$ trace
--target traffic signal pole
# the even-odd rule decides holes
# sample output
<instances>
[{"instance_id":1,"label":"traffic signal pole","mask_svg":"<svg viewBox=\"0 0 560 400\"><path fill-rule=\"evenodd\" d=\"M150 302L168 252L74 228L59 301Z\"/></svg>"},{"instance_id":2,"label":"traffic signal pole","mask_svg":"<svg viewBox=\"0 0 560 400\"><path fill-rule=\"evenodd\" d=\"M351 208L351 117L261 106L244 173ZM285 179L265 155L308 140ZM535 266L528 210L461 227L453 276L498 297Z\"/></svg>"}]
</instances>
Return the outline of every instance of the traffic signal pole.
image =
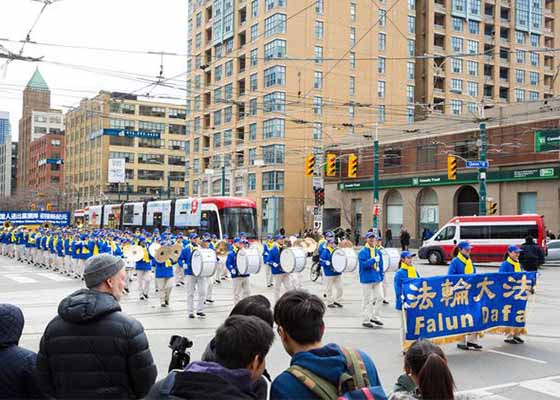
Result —
<instances>
[{"instance_id":1,"label":"traffic signal pole","mask_svg":"<svg viewBox=\"0 0 560 400\"><path fill-rule=\"evenodd\" d=\"M479 193L479 215L482 216L487 215L487 184L486 182L487 168L479 168L479 182L480 186ZM481 148L480 161L486 161L487 145L487 138L486 123L482 121L480 123L480 132ZM483 108L482 111L483 114Z\"/></svg>"},{"instance_id":2,"label":"traffic signal pole","mask_svg":"<svg viewBox=\"0 0 560 400\"><path fill-rule=\"evenodd\" d=\"M373 150L374 154L373 175L373 206L372 210L373 218L373 227L374 231L378 231L378 215L373 211L377 208L378 210L379 196L379 148L378 131L378 127L376 123Z\"/></svg>"}]
</instances>

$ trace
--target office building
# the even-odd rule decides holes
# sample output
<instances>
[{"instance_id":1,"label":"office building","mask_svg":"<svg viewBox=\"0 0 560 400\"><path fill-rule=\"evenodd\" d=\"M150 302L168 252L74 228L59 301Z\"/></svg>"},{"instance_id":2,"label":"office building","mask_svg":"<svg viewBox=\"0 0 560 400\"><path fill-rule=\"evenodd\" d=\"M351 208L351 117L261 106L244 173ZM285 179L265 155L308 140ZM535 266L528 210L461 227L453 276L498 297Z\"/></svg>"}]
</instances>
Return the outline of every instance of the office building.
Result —
<instances>
[{"instance_id":1,"label":"office building","mask_svg":"<svg viewBox=\"0 0 560 400\"><path fill-rule=\"evenodd\" d=\"M69 208L76 209L95 204L130 200L175 197L184 195L185 167L185 154L187 143L185 139L185 106L147 101L136 96L120 93L102 91L92 99L84 99L77 108L69 111L65 116L65 160L64 188ZM109 159L125 159L125 183L109 182Z\"/></svg>"},{"instance_id":2,"label":"office building","mask_svg":"<svg viewBox=\"0 0 560 400\"><path fill-rule=\"evenodd\" d=\"M0 111L0 198L9 197L11 193L11 169L12 157L11 152L12 146L10 118L9 113L7 112Z\"/></svg>"},{"instance_id":3,"label":"office building","mask_svg":"<svg viewBox=\"0 0 560 400\"><path fill-rule=\"evenodd\" d=\"M54 200L53 206L60 208L63 202L65 193L63 176L64 172L64 143L65 137L63 132L58 133L50 133L44 134L31 142L30 147L29 187L33 188L40 196Z\"/></svg>"}]
</instances>

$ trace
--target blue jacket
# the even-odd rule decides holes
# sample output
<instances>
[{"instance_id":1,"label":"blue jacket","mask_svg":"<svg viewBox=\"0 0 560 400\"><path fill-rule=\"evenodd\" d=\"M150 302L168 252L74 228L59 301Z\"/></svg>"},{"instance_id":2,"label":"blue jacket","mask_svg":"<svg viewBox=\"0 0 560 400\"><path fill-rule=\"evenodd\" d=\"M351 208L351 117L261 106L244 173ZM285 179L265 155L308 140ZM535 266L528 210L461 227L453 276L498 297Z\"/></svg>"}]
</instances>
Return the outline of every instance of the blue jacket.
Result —
<instances>
[{"instance_id":1,"label":"blue jacket","mask_svg":"<svg viewBox=\"0 0 560 400\"><path fill-rule=\"evenodd\" d=\"M41 249L41 243L43 236L39 234L38 233L35 237L35 248L37 249Z\"/></svg>"},{"instance_id":2,"label":"blue jacket","mask_svg":"<svg viewBox=\"0 0 560 400\"><path fill-rule=\"evenodd\" d=\"M191 263L192 258L192 254L195 250L198 247L194 244L192 243L183 248L179 257L178 262L179 265L183 266L185 275L189 276L193 275Z\"/></svg>"},{"instance_id":3,"label":"blue jacket","mask_svg":"<svg viewBox=\"0 0 560 400\"><path fill-rule=\"evenodd\" d=\"M56 244L56 252L58 257L63 257L64 255L64 241L63 239L59 237Z\"/></svg>"},{"instance_id":4,"label":"blue jacket","mask_svg":"<svg viewBox=\"0 0 560 400\"><path fill-rule=\"evenodd\" d=\"M267 264L268 264L268 260L269 252L272 247L274 244L274 242L269 240L263 243L263 262Z\"/></svg>"},{"instance_id":5,"label":"blue jacket","mask_svg":"<svg viewBox=\"0 0 560 400\"><path fill-rule=\"evenodd\" d=\"M147 261L144 261L144 259L140 259L142 260L136 262L135 265L135 269L141 271L150 271L151 269L151 259ZM142 247L147 250L147 246L149 246L145 243L141 244L138 245Z\"/></svg>"},{"instance_id":6,"label":"blue jacket","mask_svg":"<svg viewBox=\"0 0 560 400\"><path fill-rule=\"evenodd\" d=\"M270 265L271 271L273 275L278 275L283 274L285 273L280 266L280 250L279 246L275 243L269 248L268 253L268 255L266 263Z\"/></svg>"},{"instance_id":7,"label":"blue jacket","mask_svg":"<svg viewBox=\"0 0 560 400\"><path fill-rule=\"evenodd\" d=\"M329 344L321 348L309 351L296 353L293 357L290 364L302 367L327 380L337 387L339 378L341 374L348 371L345 358L339 346L335 344ZM310 390L289 372L284 371L273 381L270 396L271 400L313 399L317 397ZM380 380L374 363L368 355L361 351L358 351L365 365L371 386L381 386Z\"/></svg>"},{"instance_id":8,"label":"blue jacket","mask_svg":"<svg viewBox=\"0 0 560 400\"><path fill-rule=\"evenodd\" d=\"M398 310L402 310L403 298L402 300L403 291L402 289L403 283L408 277L408 271L402 268L398 268L400 269L395 273L394 284L395 295L396 297L395 308ZM418 279L421 275L416 271Z\"/></svg>"},{"instance_id":9,"label":"blue jacket","mask_svg":"<svg viewBox=\"0 0 560 400\"><path fill-rule=\"evenodd\" d=\"M72 244L72 240L68 238L66 238L65 240L64 238L64 243L65 255L72 256L72 251L73 247Z\"/></svg>"},{"instance_id":10,"label":"blue jacket","mask_svg":"<svg viewBox=\"0 0 560 400\"><path fill-rule=\"evenodd\" d=\"M8 304L1 304L0 307L0 339L0 398L15 399L44 398L39 388L39 384L35 373L36 365L36 353L18 346L24 324L24 319L23 314L18 307Z\"/></svg>"},{"instance_id":11,"label":"blue jacket","mask_svg":"<svg viewBox=\"0 0 560 400\"><path fill-rule=\"evenodd\" d=\"M330 250L329 246L325 246L323 250L320 254L320 264L323 270L324 275L327 276L338 276L343 275L340 273L335 271L332 267L332 252L334 252L334 249Z\"/></svg>"},{"instance_id":12,"label":"blue jacket","mask_svg":"<svg viewBox=\"0 0 560 400\"><path fill-rule=\"evenodd\" d=\"M504 260L500 266L498 272L503 273L511 273L515 272L514 267L513 265L506 260Z\"/></svg>"},{"instance_id":13,"label":"blue jacket","mask_svg":"<svg viewBox=\"0 0 560 400\"><path fill-rule=\"evenodd\" d=\"M226 267L230 273L231 277L234 278L249 277L249 274L240 274L238 269L237 266L237 253L239 250L237 247L233 246L233 248L228 254L226 261Z\"/></svg>"},{"instance_id":14,"label":"blue jacket","mask_svg":"<svg viewBox=\"0 0 560 400\"><path fill-rule=\"evenodd\" d=\"M371 248L367 245L362 248L358 254L359 266L359 275L360 283L365 284L379 282L383 281L384 276L383 267L382 255L380 250L376 248ZM375 256L379 257L379 262L375 261Z\"/></svg>"},{"instance_id":15,"label":"blue jacket","mask_svg":"<svg viewBox=\"0 0 560 400\"><path fill-rule=\"evenodd\" d=\"M173 269L173 264L168 265L168 263L166 262L161 263L154 260L153 259L153 263L155 267L155 277L158 278L170 278L174 276Z\"/></svg>"},{"instance_id":16,"label":"blue jacket","mask_svg":"<svg viewBox=\"0 0 560 400\"><path fill-rule=\"evenodd\" d=\"M465 273L465 264L457 257L455 257L451 262L449 265L448 270L448 275L464 275ZM475 274L477 273L476 268L473 264L473 273Z\"/></svg>"}]
</instances>

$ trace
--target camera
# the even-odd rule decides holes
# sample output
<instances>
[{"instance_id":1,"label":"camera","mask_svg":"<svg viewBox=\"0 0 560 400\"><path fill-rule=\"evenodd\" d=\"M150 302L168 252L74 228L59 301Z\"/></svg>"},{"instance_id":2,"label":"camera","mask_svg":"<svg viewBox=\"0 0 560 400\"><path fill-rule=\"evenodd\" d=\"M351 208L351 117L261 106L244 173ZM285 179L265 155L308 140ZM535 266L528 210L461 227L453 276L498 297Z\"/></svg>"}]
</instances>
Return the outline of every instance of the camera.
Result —
<instances>
[{"instance_id":1,"label":"camera","mask_svg":"<svg viewBox=\"0 0 560 400\"><path fill-rule=\"evenodd\" d=\"M190 362L190 353L186 350L193 347L193 342L186 337L175 335L170 337L169 347L172 351L171 361L168 370L169 372L175 369L184 369Z\"/></svg>"}]
</instances>

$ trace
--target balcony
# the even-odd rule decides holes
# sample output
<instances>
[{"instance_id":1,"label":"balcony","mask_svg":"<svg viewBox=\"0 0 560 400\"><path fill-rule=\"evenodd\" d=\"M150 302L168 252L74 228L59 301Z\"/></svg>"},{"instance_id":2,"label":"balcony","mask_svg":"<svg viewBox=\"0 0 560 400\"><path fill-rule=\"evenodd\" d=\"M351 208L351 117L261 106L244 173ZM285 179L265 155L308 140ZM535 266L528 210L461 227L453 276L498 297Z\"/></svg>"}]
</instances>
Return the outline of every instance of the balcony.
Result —
<instances>
[{"instance_id":1,"label":"balcony","mask_svg":"<svg viewBox=\"0 0 560 400\"><path fill-rule=\"evenodd\" d=\"M491 76L485 75L484 78L484 82L490 84L493 82L493 77Z\"/></svg>"},{"instance_id":2,"label":"balcony","mask_svg":"<svg viewBox=\"0 0 560 400\"><path fill-rule=\"evenodd\" d=\"M434 24L434 26L435 30L443 32L445 32L445 26L443 25L438 24Z\"/></svg>"},{"instance_id":3,"label":"balcony","mask_svg":"<svg viewBox=\"0 0 560 400\"><path fill-rule=\"evenodd\" d=\"M494 16L492 15L484 15L484 22L490 24L494 24Z\"/></svg>"},{"instance_id":4,"label":"balcony","mask_svg":"<svg viewBox=\"0 0 560 400\"><path fill-rule=\"evenodd\" d=\"M436 45L434 45L434 53L444 55L444 47Z\"/></svg>"},{"instance_id":5,"label":"balcony","mask_svg":"<svg viewBox=\"0 0 560 400\"><path fill-rule=\"evenodd\" d=\"M489 64L493 64L494 62L494 56L492 55L485 55L484 58L485 63Z\"/></svg>"},{"instance_id":6,"label":"balcony","mask_svg":"<svg viewBox=\"0 0 560 400\"><path fill-rule=\"evenodd\" d=\"M501 0L501 6L503 7L510 8L511 6L511 0Z\"/></svg>"},{"instance_id":7,"label":"balcony","mask_svg":"<svg viewBox=\"0 0 560 400\"><path fill-rule=\"evenodd\" d=\"M500 64L503 65L508 66L509 64L509 59L500 57Z\"/></svg>"},{"instance_id":8,"label":"balcony","mask_svg":"<svg viewBox=\"0 0 560 400\"><path fill-rule=\"evenodd\" d=\"M495 40L493 36L489 35L485 35L484 41L488 44L493 44L491 45L495 44Z\"/></svg>"},{"instance_id":9,"label":"balcony","mask_svg":"<svg viewBox=\"0 0 560 400\"><path fill-rule=\"evenodd\" d=\"M438 12L445 14L446 13L446 9L444 5L436 2L434 6L435 11Z\"/></svg>"},{"instance_id":10,"label":"balcony","mask_svg":"<svg viewBox=\"0 0 560 400\"><path fill-rule=\"evenodd\" d=\"M501 26L506 27L506 26L510 26L510 20L505 18L500 18L500 22Z\"/></svg>"},{"instance_id":11,"label":"balcony","mask_svg":"<svg viewBox=\"0 0 560 400\"><path fill-rule=\"evenodd\" d=\"M508 78L500 77L500 86L505 87L509 87L509 80Z\"/></svg>"},{"instance_id":12,"label":"balcony","mask_svg":"<svg viewBox=\"0 0 560 400\"><path fill-rule=\"evenodd\" d=\"M500 44L504 46L508 47L510 46L510 42L509 38L500 37Z\"/></svg>"},{"instance_id":13,"label":"balcony","mask_svg":"<svg viewBox=\"0 0 560 400\"><path fill-rule=\"evenodd\" d=\"M544 92L547 94L551 94L553 93L553 89L552 86L548 85L545 84L544 87Z\"/></svg>"}]
</instances>

